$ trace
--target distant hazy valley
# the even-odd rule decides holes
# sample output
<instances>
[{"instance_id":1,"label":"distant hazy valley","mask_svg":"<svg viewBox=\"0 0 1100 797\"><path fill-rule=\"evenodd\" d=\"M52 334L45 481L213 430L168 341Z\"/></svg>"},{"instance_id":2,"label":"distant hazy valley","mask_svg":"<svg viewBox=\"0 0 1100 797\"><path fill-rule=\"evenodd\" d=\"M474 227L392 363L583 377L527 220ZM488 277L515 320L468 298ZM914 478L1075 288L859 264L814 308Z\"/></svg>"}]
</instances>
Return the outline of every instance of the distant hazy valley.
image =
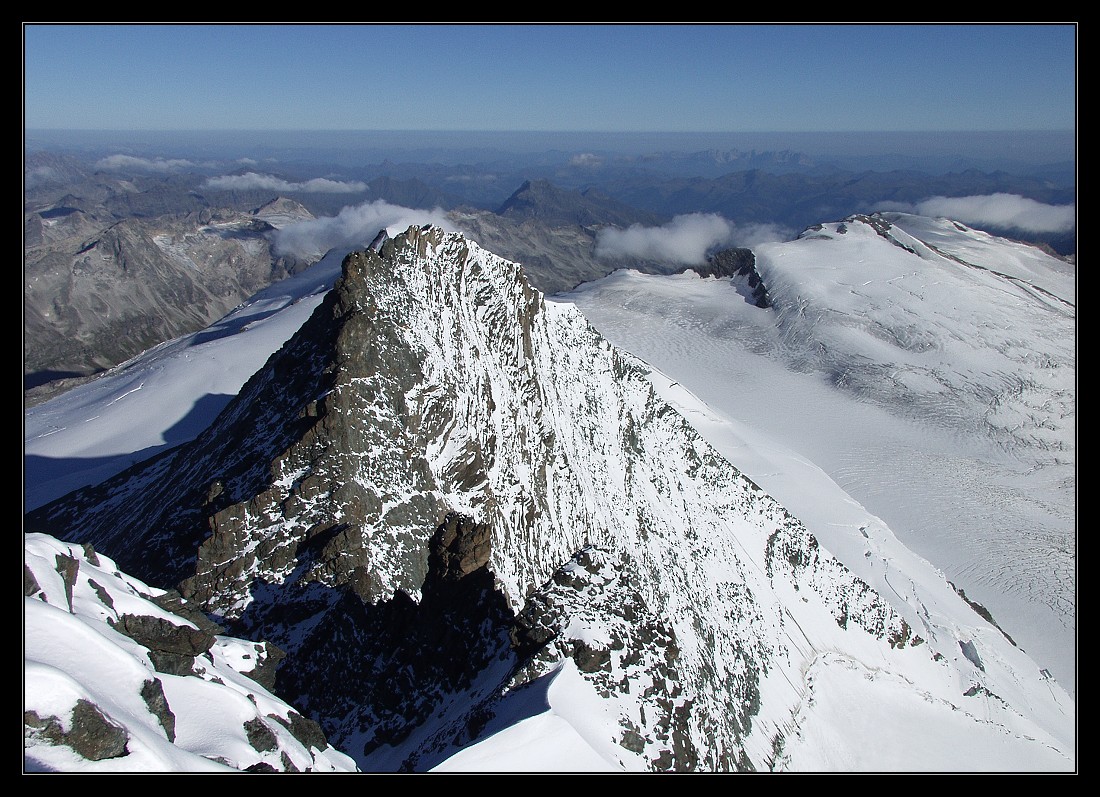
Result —
<instances>
[{"instance_id":1,"label":"distant hazy valley","mask_svg":"<svg viewBox=\"0 0 1100 797\"><path fill-rule=\"evenodd\" d=\"M940 160L936 171L851 169L835 165L858 163L851 155L827 161L793 151L722 150L634 152L510 152L485 147L478 149L365 150L364 155L388 156L378 163L349 163L349 150L273 149L266 159L226 157L226 147L189 148L152 155L133 143L126 154L98 144L90 133L80 149L29 137L24 167L24 383L32 402L126 359L159 342L206 326L262 287L300 270L349 235L369 238L399 209L431 210L500 255L523 263L535 287L552 294L626 267L663 274L703 260L700 253L677 261L635 249L600 247L600 229L659 228L681 217L721 217L727 246L792 238L808 226L868 211L908 209L929 197L1011 196L1048 205L1066 205L1074 201L1073 169L1063 162L1004 171L946 171ZM1060 256L1075 254L1076 230L1032 231L985 225L982 229L1035 243ZM312 219L315 232L304 244L299 234L276 235L276 230ZM865 163L881 164L885 155L867 156Z\"/></svg>"}]
</instances>

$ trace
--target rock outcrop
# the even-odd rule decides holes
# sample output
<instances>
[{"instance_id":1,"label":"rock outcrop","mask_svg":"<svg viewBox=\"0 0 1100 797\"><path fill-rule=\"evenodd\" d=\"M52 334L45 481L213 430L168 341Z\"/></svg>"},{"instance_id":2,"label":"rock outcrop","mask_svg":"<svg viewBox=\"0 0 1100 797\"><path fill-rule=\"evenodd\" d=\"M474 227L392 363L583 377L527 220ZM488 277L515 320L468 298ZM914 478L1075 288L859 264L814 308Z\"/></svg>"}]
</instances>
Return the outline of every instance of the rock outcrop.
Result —
<instances>
[{"instance_id":1,"label":"rock outcrop","mask_svg":"<svg viewBox=\"0 0 1100 797\"><path fill-rule=\"evenodd\" d=\"M45 535L31 534L25 540L24 657L24 766L27 771L97 772L252 771L299 772L355 771L352 761L331 747L319 727L270 693L264 684L248 676L274 653L267 645L211 633L209 620L201 628L159 604L169 594L120 571L113 559ZM76 563L62 572L55 567L57 560ZM163 603L182 603L177 593Z\"/></svg>"}]
</instances>

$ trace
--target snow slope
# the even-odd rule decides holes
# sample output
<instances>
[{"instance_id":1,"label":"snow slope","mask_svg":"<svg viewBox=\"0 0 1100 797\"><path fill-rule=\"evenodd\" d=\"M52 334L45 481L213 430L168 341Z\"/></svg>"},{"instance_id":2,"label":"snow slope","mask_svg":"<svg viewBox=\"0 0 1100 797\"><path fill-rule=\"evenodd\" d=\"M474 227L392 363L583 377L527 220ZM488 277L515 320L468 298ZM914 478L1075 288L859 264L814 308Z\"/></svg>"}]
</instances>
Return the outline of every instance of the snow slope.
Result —
<instances>
[{"instance_id":1,"label":"snow slope","mask_svg":"<svg viewBox=\"0 0 1100 797\"><path fill-rule=\"evenodd\" d=\"M757 266L775 306L762 310L745 301L735 282L686 274L667 278L623 271L560 298L574 302L607 337L693 391L713 412L772 442L745 448L737 462L808 523L816 502L806 501L797 480L785 475L759 453L779 444L823 469L853 499L887 524L906 546L931 561L972 599L986 606L1004 629L1072 691L1075 679L1075 433L1075 318L1072 267L1029 246L994 238L948 221L886 213L893 223L857 219L809 230L797 240L757 247Z\"/></svg>"},{"instance_id":2,"label":"snow slope","mask_svg":"<svg viewBox=\"0 0 1100 797\"><path fill-rule=\"evenodd\" d=\"M175 627L198 628L155 601L166 593L120 572L111 558L34 533L24 540L24 661L23 708L45 726L51 717L65 733L77 734L78 719L72 714L79 703L94 705L109 726L122 730L117 744L125 747L101 751L97 761L75 754L71 746L47 741L47 731L25 731L24 770L34 772L102 773L107 772L230 772L260 767L273 771L356 772L353 760L324 744L320 750L297 738L293 709L245 674L256 668L264 647L228 636L213 636L209 650L194 659L190 672L165 673L148 649L113 625L126 615L154 618ZM73 578L66 580L63 567L72 567Z\"/></svg>"},{"instance_id":3,"label":"snow slope","mask_svg":"<svg viewBox=\"0 0 1100 797\"><path fill-rule=\"evenodd\" d=\"M93 381L24 412L24 508L27 512L78 487L97 483L158 452L191 439L207 426L244 383L308 318L338 275L344 252L334 251L304 272L261 291L209 328L159 345L115 367Z\"/></svg>"}]
</instances>

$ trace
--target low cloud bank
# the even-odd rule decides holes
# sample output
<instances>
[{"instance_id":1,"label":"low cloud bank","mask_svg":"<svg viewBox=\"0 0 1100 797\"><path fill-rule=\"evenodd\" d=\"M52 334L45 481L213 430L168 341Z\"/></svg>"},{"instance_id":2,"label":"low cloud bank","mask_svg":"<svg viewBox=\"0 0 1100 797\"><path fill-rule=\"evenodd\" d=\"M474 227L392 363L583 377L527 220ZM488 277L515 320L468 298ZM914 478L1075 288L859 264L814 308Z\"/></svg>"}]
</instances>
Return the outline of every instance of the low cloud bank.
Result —
<instances>
[{"instance_id":1,"label":"low cloud bank","mask_svg":"<svg viewBox=\"0 0 1100 797\"><path fill-rule=\"evenodd\" d=\"M368 246L383 227L393 236L405 231L411 225L436 225L453 232L456 228L449 222L442 209L420 210L389 204L382 199L357 205L345 207L335 217L322 217L286 226L273 234L273 247L276 253L306 259L320 255L334 248L353 249Z\"/></svg>"},{"instance_id":2,"label":"low cloud bank","mask_svg":"<svg viewBox=\"0 0 1100 797\"><path fill-rule=\"evenodd\" d=\"M222 190L272 190L285 193L296 192L325 193L360 193L367 190L367 184L358 181L348 182L335 181L325 178L315 178L302 182L291 182L269 175L249 172L242 175L226 175L208 179L204 185L207 189Z\"/></svg>"},{"instance_id":3,"label":"low cloud bank","mask_svg":"<svg viewBox=\"0 0 1100 797\"><path fill-rule=\"evenodd\" d=\"M96 162L96 168L104 170L130 170L134 169L159 173L165 173L195 167L195 163L185 159L151 159L120 154L116 154L103 158Z\"/></svg>"},{"instance_id":4,"label":"low cloud bank","mask_svg":"<svg viewBox=\"0 0 1100 797\"><path fill-rule=\"evenodd\" d=\"M636 224L625 230L606 228L599 231L595 251L598 257L613 258L629 257L688 265L697 265L705 262L707 253L719 248L736 246L749 247L765 242L787 240L791 237L790 231L774 224L737 225L719 215L697 213L677 216L668 224L658 227L645 227Z\"/></svg>"},{"instance_id":5,"label":"low cloud bank","mask_svg":"<svg viewBox=\"0 0 1100 797\"><path fill-rule=\"evenodd\" d=\"M1017 195L1001 193L963 197L932 197L917 203L913 209L917 214L933 217L944 217L977 227L988 226L1005 229L1017 229L1033 233L1054 232L1067 232L1076 226L1075 204L1058 206L1045 204Z\"/></svg>"},{"instance_id":6,"label":"low cloud bank","mask_svg":"<svg viewBox=\"0 0 1100 797\"><path fill-rule=\"evenodd\" d=\"M27 171L24 178L24 185L28 188L37 187L38 185L52 181L59 181L64 179L64 174L55 168L48 166L40 166Z\"/></svg>"}]
</instances>

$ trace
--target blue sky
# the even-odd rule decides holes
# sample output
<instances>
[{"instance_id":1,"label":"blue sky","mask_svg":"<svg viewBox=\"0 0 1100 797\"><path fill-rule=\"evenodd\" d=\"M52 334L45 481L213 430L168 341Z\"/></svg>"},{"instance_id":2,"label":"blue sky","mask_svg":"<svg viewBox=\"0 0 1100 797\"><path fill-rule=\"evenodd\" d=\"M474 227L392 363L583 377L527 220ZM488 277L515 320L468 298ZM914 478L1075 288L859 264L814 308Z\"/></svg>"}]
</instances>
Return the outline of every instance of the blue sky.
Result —
<instances>
[{"instance_id":1,"label":"blue sky","mask_svg":"<svg viewBox=\"0 0 1100 797\"><path fill-rule=\"evenodd\" d=\"M1076 26L1072 23L1052 25L559 25L64 25L24 23L24 122L26 128L170 130L174 129L333 130L753 131L1068 130L1076 126Z\"/></svg>"}]
</instances>

